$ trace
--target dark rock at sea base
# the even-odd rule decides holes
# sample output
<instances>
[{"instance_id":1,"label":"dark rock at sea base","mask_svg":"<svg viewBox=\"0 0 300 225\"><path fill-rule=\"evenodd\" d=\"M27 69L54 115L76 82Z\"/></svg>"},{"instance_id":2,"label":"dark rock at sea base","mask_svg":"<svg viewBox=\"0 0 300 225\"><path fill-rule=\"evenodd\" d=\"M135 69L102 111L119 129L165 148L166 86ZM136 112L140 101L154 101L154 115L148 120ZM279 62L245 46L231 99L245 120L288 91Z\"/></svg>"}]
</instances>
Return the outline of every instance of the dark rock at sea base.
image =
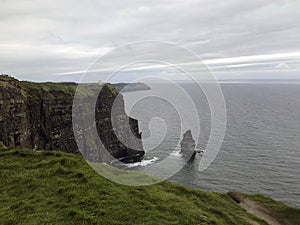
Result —
<instances>
[{"instance_id":1,"label":"dark rock at sea base","mask_svg":"<svg viewBox=\"0 0 300 225\"><path fill-rule=\"evenodd\" d=\"M191 130L187 130L183 135L183 138L181 142L180 143L181 147L181 151L194 151L195 149L195 140L194 140L192 135Z\"/></svg>"},{"instance_id":2,"label":"dark rock at sea base","mask_svg":"<svg viewBox=\"0 0 300 225\"><path fill-rule=\"evenodd\" d=\"M143 151L139 151L137 154L128 156L121 158L113 160L110 163L110 165L117 167L121 169L126 168L125 166L124 168L124 162L125 164L130 163L141 162L143 157L145 154L145 152Z\"/></svg>"},{"instance_id":3,"label":"dark rock at sea base","mask_svg":"<svg viewBox=\"0 0 300 225\"><path fill-rule=\"evenodd\" d=\"M139 151L139 153L132 155L127 156L119 159L118 160L124 163L129 163L140 162L142 161L142 157L146 154L145 153L144 151Z\"/></svg>"},{"instance_id":4,"label":"dark rock at sea base","mask_svg":"<svg viewBox=\"0 0 300 225\"><path fill-rule=\"evenodd\" d=\"M191 157L191 158L195 157L196 153L197 153L195 149L195 141L192 136L191 130L187 130L183 135L183 138L181 142L180 141L181 149L180 153L184 155L184 156Z\"/></svg>"}]
</instances>

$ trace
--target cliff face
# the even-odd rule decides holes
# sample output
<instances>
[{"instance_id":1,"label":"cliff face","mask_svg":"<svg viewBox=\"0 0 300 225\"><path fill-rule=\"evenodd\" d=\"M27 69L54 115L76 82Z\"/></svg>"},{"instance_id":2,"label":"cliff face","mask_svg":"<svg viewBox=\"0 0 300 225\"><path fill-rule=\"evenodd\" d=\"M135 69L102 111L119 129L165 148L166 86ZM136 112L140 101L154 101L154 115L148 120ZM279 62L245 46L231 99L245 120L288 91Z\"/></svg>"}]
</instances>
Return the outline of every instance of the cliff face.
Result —
<instances>
[{"instance_id":1,"label":"cliff face","mask_svg":"<svg viewBox=\"0 0 300 225\"><path fill-rule=\"evenodd\" d=\"M51 83L41 83L21 82L15 79L5 76L0 76L0 140L6 147L21 146L33 149L58 150L69 152L78 153L78 148L74 136L72 125L72 107L74 94L76 90L76 85L67 85ZM102 142L108 151L116 158L129 158L137 153L122 144L118 139L114 133L111 122L111 110L114 100L118 93L109 85L104 85L98 99L95 113L98 134ZM137 121L128 117L122 108L120 117L128 118L130 122L125 126L118 127L126 136L130 128L137 139L135 140L142 150L141 134L139 133ZM101 150L97 149L96 153L84 152L87 158L93 161L104 161ZM89 94L86 95L87 100L99 86L94 85L93 89L89 88ZM139 161L145 152L139 151L139 157L133 157L133 161Z\"/></svg>"},{"instance_id":2,"label":"cliff face","mask_svg":"<svg viewBox=\"0 0 300 225\"><path fill-rule=\"evenodd\" d=\"M145 84L143 83L118 83L114 84L115 88L120 92L123 91L121 92L125 92L140 91L151 90L151 88Z\"/></svg>"}]
</instances>

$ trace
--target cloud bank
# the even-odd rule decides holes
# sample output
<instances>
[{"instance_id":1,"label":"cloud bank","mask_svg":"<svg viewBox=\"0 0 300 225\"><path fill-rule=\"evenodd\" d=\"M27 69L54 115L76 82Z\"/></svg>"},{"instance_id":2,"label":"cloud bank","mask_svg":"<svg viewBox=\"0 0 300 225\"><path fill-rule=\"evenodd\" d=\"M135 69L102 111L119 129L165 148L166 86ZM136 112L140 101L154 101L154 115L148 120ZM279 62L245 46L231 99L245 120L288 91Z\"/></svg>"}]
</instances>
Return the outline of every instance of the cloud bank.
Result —
<instances>
[{"instance_id":1,"label":"cloud bank","mask_svg":"<svg viewBox=\"0 0 300 225\"><path fill-rule=\"evenodd\" d=\"M256 0L250 1L230 0L226 1L208 0L193 0L181 1L177 0L151 1L124 0L120 1L99 1L95 0L81 1L43 1L35 0L21 1L11 0L7 1L1 0L0 5L0 73L7 73L22 79L38 81L50 80L55 81L78 81L82 73L98 58L117 46L132 42L147 40L158 40L171 42L195 52L207 65L212 72L220 79L282 78L300 78L300 13L300 2L295 0Z\"/></svg>"}]
</instances>

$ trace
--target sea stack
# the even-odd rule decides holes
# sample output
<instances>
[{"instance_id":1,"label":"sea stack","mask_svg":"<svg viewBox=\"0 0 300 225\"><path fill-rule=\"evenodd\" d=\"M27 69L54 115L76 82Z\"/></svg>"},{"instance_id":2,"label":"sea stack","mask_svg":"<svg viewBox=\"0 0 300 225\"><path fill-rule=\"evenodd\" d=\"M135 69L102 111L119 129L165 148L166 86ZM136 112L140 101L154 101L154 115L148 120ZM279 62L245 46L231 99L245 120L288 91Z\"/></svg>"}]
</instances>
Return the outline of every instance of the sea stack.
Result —
<instances>
[{"instance_id":1,"label":"sea stack","mask_svg":"<svg viewBox=\"0 0 300 225\"><path fill-rule=\"evenodd\" d=\"M195 148L195 140L194 140L192 135L191 130L188 130L183 134L183 138L181 142L180 141L181 149L181 153L188 156L195 156L196 153Z\"/></svg>"}]
</instances>

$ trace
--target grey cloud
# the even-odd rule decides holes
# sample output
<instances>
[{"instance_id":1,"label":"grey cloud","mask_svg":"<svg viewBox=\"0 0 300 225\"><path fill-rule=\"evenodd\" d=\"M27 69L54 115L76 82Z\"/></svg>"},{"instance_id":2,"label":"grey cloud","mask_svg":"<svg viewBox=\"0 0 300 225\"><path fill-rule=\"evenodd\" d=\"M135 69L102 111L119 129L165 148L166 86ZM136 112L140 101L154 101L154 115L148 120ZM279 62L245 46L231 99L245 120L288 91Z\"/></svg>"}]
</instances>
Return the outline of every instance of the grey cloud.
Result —
<instances>
[{"instance_id":1,"label":"grey cloud","mask_svg":"<svg viewBox=\"0 0 300 225\"><path fill-rule=\"evenodd\" d=\"M125 43L144 40L156 40L169 41L188 48L193 51L204 59L223 58L276 53L295 52L300 50L300 27L298 23L300 19L300 5L298 1L288 0L265 1L257 0L250 1L230 0L226 1L208 0L201 1L195 0L181 1L177 0L153 1L124 0L120 1L98 1L94 0L84 1L40 1L36 0L28 1L12 1L0 1L0 27L1 31L0 40L0 72L7 73L29 79L40 79L49 80L58 78L54 74L85 70L97 57L102 55L109 49ZM241 77L248 75L248 71L240 74ZM256 71L260 69L256 67L249 67Z\"/></svg>"}]
</instances>

